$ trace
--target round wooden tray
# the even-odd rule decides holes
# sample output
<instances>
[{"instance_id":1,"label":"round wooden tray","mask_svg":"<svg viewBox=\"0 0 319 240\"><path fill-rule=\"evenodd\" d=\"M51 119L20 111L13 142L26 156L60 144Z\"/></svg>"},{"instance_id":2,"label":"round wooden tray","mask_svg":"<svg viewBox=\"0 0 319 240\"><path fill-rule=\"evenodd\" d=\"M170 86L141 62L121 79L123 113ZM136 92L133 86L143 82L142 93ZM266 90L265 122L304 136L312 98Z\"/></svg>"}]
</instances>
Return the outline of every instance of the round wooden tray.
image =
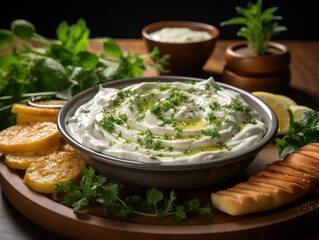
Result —
<instances>
[{"instance_id":1,"label":"round wooden tray","mask_svg":"<svg viewBox=\"0 0 319 240\"><path fill-rule=\"evenodd\" d=\"M53 200L47 196L37 193L29 189L22 181L24 171L10 169L0 160L0 180L2 191L15 208L28 218L37 224L59 235L74 239L150 239L154 240L161 239L172 239L176 240L181 239L211 239L215 238L230 239L238 238L251 239L259 239L296 238L316 229L319 218L319 196L309 195L291 204L270 211L238 217L234 217L216 210L214 216L208 219L201 216L194 216L180 223L176 223L168 218L160 219L156 218L134 217L124 220L114 219L108 218L99 211L93 210L81 215L73 213L73 210ZM276 160L276 154L274 146L270 145L258 155L254 162L245 170L241 176L225 184L209 189L196 190L182 193L184 195L194 197L210 201L210 193L220 188L224 188L244 179L251 174L265 167L266 164Z\"/></svg>"}]
</instances>

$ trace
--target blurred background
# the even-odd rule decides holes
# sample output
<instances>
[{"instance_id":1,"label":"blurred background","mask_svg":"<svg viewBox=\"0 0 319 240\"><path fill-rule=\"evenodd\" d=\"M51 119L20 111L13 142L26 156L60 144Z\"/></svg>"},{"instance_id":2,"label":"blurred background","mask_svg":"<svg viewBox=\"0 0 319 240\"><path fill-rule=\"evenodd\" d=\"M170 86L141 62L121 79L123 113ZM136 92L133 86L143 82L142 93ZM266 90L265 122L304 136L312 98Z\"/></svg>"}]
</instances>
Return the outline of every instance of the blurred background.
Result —
<instances>
[{"instance_id":1,"label":"blurred background","mask_svg":"<svg viewBox=\"0 0 319 240\"><path fill-rule=\"evenodd\" d=\"M59 23L64 20L71 24L75 23L80 18L84 19L91 32L90 36L93 38L101 37L124 38L141 38L141 29L147 24L158 21L173 20L185 20L202 22L211 24L219 28L221 32L220 39L239 39L236 35L239 26L232 26L220 27L219 24L223 21L236 16L235 6L247 7L248 0L225 0L221 1L215 0L175 1L164 2L160 1L122 1L99 1L93 0L85 1L81 0L75 1L60 1L30 0L28 1L6 1L6 6L1 6L0 24L0 28L9 29L12 21L19 18L27 20L34 24L38 33L49 38L55 38L55 31ZM318 10L315 5L315 0L294 1L284 0L264 0L264 8L276 6L279 8L276 14L284 17L280 24L288 27L288 30L282 33L274 39L290 40L319 40L318 21L319 23Z\"/></svg>"}]
</instances>

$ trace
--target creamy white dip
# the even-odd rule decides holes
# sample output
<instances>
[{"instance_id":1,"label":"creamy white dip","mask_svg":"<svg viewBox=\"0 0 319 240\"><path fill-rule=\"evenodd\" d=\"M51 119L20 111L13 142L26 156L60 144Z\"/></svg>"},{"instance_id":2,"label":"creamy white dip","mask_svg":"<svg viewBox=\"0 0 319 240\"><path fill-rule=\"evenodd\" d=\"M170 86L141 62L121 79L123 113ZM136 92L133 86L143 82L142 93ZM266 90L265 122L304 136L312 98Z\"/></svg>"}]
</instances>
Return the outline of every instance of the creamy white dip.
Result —
<instances>
[{"instance_id":1,"label":"creamy white dip","mask_svg":"<svg viewBox=\"0 0 319 240\"><path fill-rule=\"evenodd\" d=\"M185 27L167 27L151 33L149 34L154 40L163 42L180 43L193 42L197 42L207 40L212 38L211 34L205 31L201 31L195 30Z\"/></svg>"},{"instance_id":2,"label":"creamy white dip","mask_svg":"<svg viewBox=\"0 0 319 240\"><path fill-rule=\"evenodd\" d=\"M217 157L224 156L232 152L238 152L249 148L259 142L266 133L266 126L261 120L261 116L245 102L239 93L224 88L215 82L212 77L202 82L148 82L132 85L123 89L104 88L100 87L98 93L89 101L78 108L74 115L68 120L68 127L72 135L81 143L89 148L112 156L144 162L186 162L203 161Z\"/></svg>"}]
</instances>

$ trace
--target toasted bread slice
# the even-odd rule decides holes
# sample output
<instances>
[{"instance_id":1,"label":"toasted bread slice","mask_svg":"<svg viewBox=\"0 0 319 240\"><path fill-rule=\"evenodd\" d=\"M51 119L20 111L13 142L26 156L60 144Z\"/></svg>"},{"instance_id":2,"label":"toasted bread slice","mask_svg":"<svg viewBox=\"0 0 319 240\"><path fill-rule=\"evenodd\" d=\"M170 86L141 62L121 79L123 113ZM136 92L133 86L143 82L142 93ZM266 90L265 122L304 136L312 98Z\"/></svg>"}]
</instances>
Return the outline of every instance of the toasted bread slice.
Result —
<instances>
[{"instance_id":1,"label":"toasted bread slice","mask_svg":"<svg viewBox=\"0 0 319 240\"><path fill-rule=\"evenodd\" d=\"M308 144L300 148L298 151L304 151L302 150L310 151L319 152L319 143L311 143L309 144Z\"/></svg>"},{"instance_id":2,"label":"toasted bread slice","mask_svg":"<svg viewBox=\"0 0 319 240\"><path fill-rule=\"evenodd\" d=\"M319 163L319 150L318 152L307 150L300 150L296 152L298 152L298 153L304 156L317 160Z\"/></svg>"},{"instance_id":3,"label":"toasted bread slice","mask_svg":"<svg viewBox=\"0 0 319 240\"><path fill-rule=\"evenodd\" d=\"M310 193L313 189L312 183L309 179L292 176L278 172L275 172L268 169L265 170L263 170L257 173L256 176L261 176L275 179L282 180L288 182L294 183L299 185L302 187L307 188Z\"/></svg>"},{"instance_id":4,"label":"toasted bread slice","mask_svg":"<svg viewBox=\"0 0 319 240\"><path fill-rule=\"evenodd\" d=\"M288 155L281 161L277 161L271 164L267 165L265 169L251 176L248 181L236 184L235 186L225 190L221 190L211 194L212 203L214 207L231 215L235 216L272 209L294 201L309 193L319 193L319 143L315 143L313 144L309 144L297 151Z\"/></svg>"},{"instance_id":5,"label":"toasted bread slice","mask_svg":"<svg viewBox=\"0 0 319 240\"><path fill-rule=\"evenodd\" d=\"M300 151L297 151L292 154L289 154L284 157L283 161L288 162L302 163L304 165L315 168L317 172L318 170L319 172L319 161L311 157L306 156L300 153L298 152Z\"/></svg>"},{"instance_id":6,"label":"toasted bread slice","mask_svg":"<svg viewBox=\"0 0 319 240\"><path fill-rule=\"evenodd\" d=\"M314 191L316 194L318 190L319 192L319 178L311 174L307 173L303 171L297 170L294 168L288 165L281 164L282 161L277 161L273 163L268 165L267 165L266 169L269 170L279 173L285 174L286 175L295 177L299 178L299 181L302 182L308 182L311 184L311 188L310 191Z\"/></svg>"},{"instance_id":7,"label":"toasted bread slice","mask_svg":"<svg viewBox=\"0 0 319 240\"><path fill-rule=\"evenodd\" d=\"M303 164L304 163L289 161L291 162L283 161L278 161L278 163L276 164L287 166L292 168L296 170L304 173L309 174L313 176L317 179L319 180L319 173L316 168Z\"/></svg>"}]
</instances>

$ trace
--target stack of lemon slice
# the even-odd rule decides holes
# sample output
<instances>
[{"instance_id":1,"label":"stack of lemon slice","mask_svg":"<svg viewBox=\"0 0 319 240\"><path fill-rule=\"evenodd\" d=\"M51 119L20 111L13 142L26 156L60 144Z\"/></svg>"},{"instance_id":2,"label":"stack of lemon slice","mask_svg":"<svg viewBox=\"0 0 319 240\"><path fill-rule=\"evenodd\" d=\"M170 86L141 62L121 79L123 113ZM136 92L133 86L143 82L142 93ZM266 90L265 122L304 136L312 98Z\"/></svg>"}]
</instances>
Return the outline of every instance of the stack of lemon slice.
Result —
<instances>
[{"instance_id":1,"label":"stack of lemon slice","mask_svg":"<svg viewBox=\"0 0 319 240\"><path fill-rule=\"evenodd\" d=\"M314 110L306 106L300 105L297 104L294 100L287 96L279 94L275 94L267 92L259 91L255 91L257 92L252 92L252 94L258 97L269 105L274 111L278 119L278 131L277 135L283 135L287 133L289 128L289 118L288 109L290 109L294 116L294 120L297 121L301 119L303 114L307 111L314 111Z\"/></svg>"}]
</instances>

